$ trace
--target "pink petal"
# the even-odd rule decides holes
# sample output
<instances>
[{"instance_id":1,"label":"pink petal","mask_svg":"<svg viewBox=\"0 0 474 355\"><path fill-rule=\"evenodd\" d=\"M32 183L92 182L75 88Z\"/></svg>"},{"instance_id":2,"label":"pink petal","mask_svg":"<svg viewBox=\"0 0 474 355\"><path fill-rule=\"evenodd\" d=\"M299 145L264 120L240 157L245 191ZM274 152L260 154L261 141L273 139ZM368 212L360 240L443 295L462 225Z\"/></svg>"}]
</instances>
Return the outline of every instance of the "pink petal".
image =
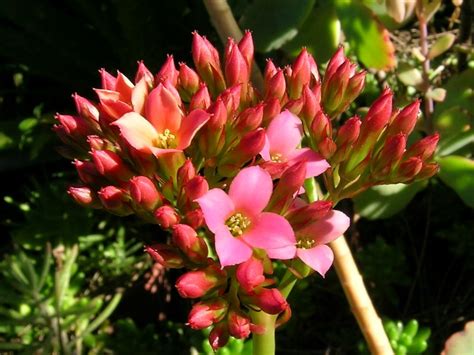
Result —
<instances>
[{"instance_id":1,"label":"pink petal","mask_svg":"<svg viewBox=\"0 0 474 355\"><path fill-rule=\"evenodd\" d=\"M202 210L206 224L211 231L215 233L220 228L225 225L226 220L230 217L233 212L235 211L234 204L228 195L224 191L220 189L215 188L210 190L196 201L198 203Z\"/></svg>"},{"instance_id":2,"label":"pink petal","mask_svg":"<svg viewBox=\"0 0 474 355\"><path fill-rule=\"evenodd\" d=\"M272 154L276 153L280 154L284 157L286 157L295 150L297 146L301 143L302 135L302 124L299 118L287 110L285 110L274 118L269 125L266 132L270 145L270 151Z\"/></svg>"},{"instance_id":3,"label":"pink petal","mask_svg":"<svg viewBox=\"0 0 474 355\"><path fill-rule=\"evenodd\" d=\"M253 225L243 234L242 239L252 246L258 248L264 249L270 258L287 259L291 259L295 256L296 248L295 246L296 242L294 232L288 221L283 217L274 213L264 212L259 215L253 222L252 220Z\"/></svg>"},{"instance_id":4,"label":"pink petal","mask_svg":"<svg viewBox=\"0 0 474 355\"><path fill-rule=\"evenodd\" d=\"M302 261L320 274L324 277L326 273L331 266L334 258L331 248L325 245L318 245L309 249L303 249L297 248L296 254Z\"/></svg>"},{"instance_id":5,"label":"pink petal","mask_svg":"<svg viewBox=\"0 0 474 355\"><path fill-rule=\"evenodd\" d=\"M307 169L306 174L306 178L314 177L319 175L326 171L330 166L328 162L320 155L309 148L301 148L303 149L298 149L293 152L289 157L290 160L295 163L303 160L307 162L306 169Z\"/></svg>"},{"instance_id":6,"label":"pink petal","mask_svg":"<svg viewBox=\"0 0 474 355\"><path fill-rule=\"evenodd\" d=\"M150 122L136 112L131 112L124 115L119 119L111 124L119 127L121 135L129 145L139 151L145 151L149 152L158 138L158 134Z\"/></svg>"},{"instance_id":7,"label":"pink petal","mask_svg":"<svg viewBox=\"0 0 474 355\"><path fill-rule=\"evenodd\" d=\"M173 94L160 83L157 87L150 92L145 106L146 118L150 121L157 131L161 133L168 129L174 134L178 131L182 120L182 112Z\"/></svg>"},{"instance_id":8,"label":"pink petal","mask_svg":"<svg viewBox=\"0 0 474 355\"><path fill-rule=\"evenodd\" d=\"M350 224L350 220L348 216L341 212L336 210L332 210L325 218L316 221L298 232L298 234L307 236L311 236L317 244L326 244L336 239L344 233L348 228Z\"/></svg>"},{"instance_id":9,"label":"pink petal","mask_svg":"<svg viewBox=\"0 0 474 355\"><path fill-rule=\"evenodd\" d=\"M190 145L193 138L199 129L204 126L206 122L210 119L211 115L203 110L197 109L192 111L189 115L182 120L181 126L177 137L178 141L178 149L185 149Z\"/></svg>"},{"instance_id":10,"label":"pink petal","mask_svg":"<svg viewBox=\"0 0 474 355\"><path fill-rule=\"evenodd\" d=\"M271 161L270 148L270 142L267 135L265 137L265 141L264 146L261 151L260 154L265 161Z\"/></svg>"},{"instance_id":11,"label":"pink petal","mask_svg":"<svg viewBox=\"0 0 474 355\"><path fill-rule=\"evenodd\" d=\"M145 78L142 78L137 84L132 91L131 100L133 108L134 111L142 115L144 114L144 107L148 93L148 85Z\"/></svg>"},{"instance_id":12,"label":"pink petal","mask_svg":"<svg viewBox=\"0 0 474 355\"><path fill-rule=\"evenodd\" d=\"M239 264L246 261L251 257L252 253L252 248L248 245L238 238L233 237L229 230L228 230L227 226L223 226L215 232L215 245L217 254L219 258L220 263L222 267Z\"/></svg>"},{"instance_id":13,"label":"pink petal","mask_svg":"<svg viewBox=\"0 0 474 355\"><path fill-rule=\"evenodd\" d=\"M263 169L257 166L252 166L241 170L233 180L229 189L229 195L234 203L236 210L240 210L246 213L251 217L256 215L262 211L265 208L269 201L272 193L273 187L271 176Z\"/></svg>"}]
</instances>

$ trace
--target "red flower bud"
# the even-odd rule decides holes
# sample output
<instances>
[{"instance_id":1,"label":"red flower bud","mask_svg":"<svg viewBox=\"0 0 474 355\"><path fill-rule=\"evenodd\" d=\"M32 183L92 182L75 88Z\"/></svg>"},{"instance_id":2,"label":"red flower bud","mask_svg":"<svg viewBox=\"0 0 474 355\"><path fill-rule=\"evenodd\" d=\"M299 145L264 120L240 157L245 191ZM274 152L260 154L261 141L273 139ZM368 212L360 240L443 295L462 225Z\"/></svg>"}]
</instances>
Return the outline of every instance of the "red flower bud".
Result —
<instances>
[{"instance_id":1,"label":"red flower bud","mask_svg":"<svg viewBox=\"0 0 474 355\"><path fill-rule=\"evenodd\" d=\"M246 261L238 265L236 272L236 278L239 283L241 288L248 294L252 294L255 288L261 285L265 280L263 262L255 257L251 257Z\"/></svg>"},{"instance_id":2,"label":"red flower bud","mask_svg":"<svg viewBox=\"0 0 474 355\"><path fill-rule=\"evenodd\" d=\"M157 83L166 81L167 80L174 86L176 86L178 79L179 72L177 70L175 65L174 60L172 55L167 55L167 59L156 75L155 80Z\"/></svg>"},{"instance_id":3,"label":"red flower bud","mask_svg":"<svg viewBox=\"0 0 474 355\"><path fill-rule=\"evenodd\" d=\"M154 261L167 268L182 268L184 265L184 261L177 249L168 245L164 244L155 244L151 246L145 246L145 251L152 257Z\"/></svg>"},{"instance_id":4,"label":"red flower bud","mask_svg":"<svg viewBox=\"0 0 474 355\"><path fill-rule=\"evenodd\" d=\"M143 176L134 176L130 181L130 191L131 197L134 203L140 206L144 209L148 211L152 211L158 206L162 205L163 201L161 196L152 180L147 177Z\"/></svg>"},{"instance_id":5,"label":"red flower bud","mask_svg":"<svg viewBox=\"0 0 474 355\"><path fill-rule=\"evenodd\" d=\"M229 53L226 57L225 69L225 73L226 81L229 86L234 85L239 83L246 84L250 78L250 74L249 67L238 46L235 44L231 38L229 38L227 45L226 53Z\"/></svg>"},{"instance_id":6,"label":"red flower bud","mask_svg":"<svg viewBox=\"0 0 474 355\"><path fill-rule=\"evenodd\" d=\"M178 78L178 88L181 92L185 92L189 102L189 98L196 93L199 88L199 84L200 82L198 74L192 69L185 64L184 63L180 63L179 73Z\"/></svg>"},{"instance_id":7,"label":"red flower bud","mask_svg":"<svg viewBox=\"0 0 474 355\"><path fill-rule=\"evenodd\" d=\"M268 83L270 80L277 72L278 71L276 67L271 59L267 59L266 62L266 64L264 72L264 77L265 87L268 87Z\"/></svg>"},{"instance_id":8,"label":"red flower bud","mask_svg":"<svg viewBox=\"0 0 474 355\"><path fill-rule=\"evenodd\" d=\"M184 298L197 298L202 297L214 289L218 288L226 284L226 272L222 270L216 265L211 265L205 268L187 272L178 279L175 285L180 296Z\"/></svg>"},{"instance_id":9,"label":"red flower bud","mask_svg":"<svg viewBox=\"0 0 474 355\"><path fill-rule=\"evenodd\" d=\"M322 110L321 109L318 99L312 90L306 85L303 90L303 106L301 111L301 115L303 119L304 119L308 126L311 126L312 121L317 112Z\"/></svg>"},{"instance_id":10,"label":"red flower bud","mask_svg":"<svg viewBox=\"0 0 474 355\"><path fill-rule=\"evenodd\" d=\"M296 208L290 210L285 216L295 231L301 229L314 222L324 217L328 214L332 207L332 202L328 201L315 201L315 202Z\"/></svg>"},{"instance_id":11,"label":"red flower bud","mask_svg":"<svg viewBox=\"0 0 474 355\"><path fill-rule=\"evenodd\" d=\"M249 69L250 70L251 70L253 61L254 53L254 45L252 35L250 31L246 30L243 37L242 38L239 42L238 47L242 55L246 62Z\"/></svg>"},{"instance_id":12,"label":"red flower bud","mask_svg":"<svg viewBox=\"0 0 474 355\"><path fill-rule=\"evenodd\" d=\"M378 156L375 160L373 169L374 175L378 175L381 176L389 174L392 167L394 167L400 160L402 156L405 151L406 143L406 137L402 132L393 136L388 137L383 147Z\"/></svg>"},{"instance_id":13,"label":"red flower bud","mask_svg":"<svg viewBox=\"0 0 474 355\"><path fill-rule=\"evenodd\" d=\"M240 133L245 133L257 129L261 124L263 117L263 104L259 104L255 106L248 108L241 112L237 118L235 123L235 127L236 131Z\"/></svg>"},{"instance_id":14,"label":"red flower bud","mask_svg":"<svg viewBox=\"0 0 474 355\"><path fill-rule=\"evenodd\" d=\"M392 105L393 93L389 90L385 90L381 95L371 106L362 124L361 128L361 132L363 136L378 136L383 129L389 122L392 111Z\"/></svg>"},{"instance_id":15,"label":"red flower bud","mask_svg":"<svg viewBox=\"0 0 474 355\"><path fill-rule=\"evenodd\" d=\"M216 324L209 334L209 342L213 350L216 351L220 348L226 345L229 339L229 333L227 327L227 323L223 322Z\"/></svg>"},{"instance_id":16,"label":"red flower bud","mask_svg":"<svg viewBox=\"0 0 474 355\"><path fill-rule=\"evenodd\" d=\"M89 187L83 186L81 187L69 187L67 193L73 198L75 202L85 207L94 208L100 208L100 204L97 199L97 198L93 192Z\"/></svg>"},{"instance_id":17,"label":"red flower bud","mask_svg":"<svg viewBox=\"0 0 474 355\"><path fill-rule=\"evenodd\" d=\"M198 236L195 230L191 227L187 225L183 224L177 224L173 226L173 232L172 236L174 244L192 261L196 263L202 263L206 261L208 254L208 250L207 246L205 242L202 238Z\"/></svg>"},{"instance_id":18,"label":"red flower bud","mask_svg":"<svg viewBox=\"0 0 474 355\"><path fill-rule=\"evenodd\" d=\"M190 111L196 109L202 109L204 110L208 109L211 103L211 98L207 87L205 84L201 84L197 92L192 96L189 108Z\"/></svg>"},{"instance_id":19,"label":"red flower bud","mask_svg":"<svg viewBox=\"0 0 474 355\"><path fill-rule=\"evenodd\" d=\"M429 163L427 164L423 164L423 165L420 171L416 176L417 181L418 180L427 179L435 175L439 170L439 165L436 163Z\"/></svg>"},{"instance_id":20,"label":"red flower bud","mask_svg":"<svg viewBox=\"0 0 474 355\"><path fill-rule=\"evenodd\" d=\"M197 229L203 226L204 224L204 218L203 213L201 209L194 209L196 210L189 211L185 214L185 218L184 219L185 223L192 227L193 229Z\"/></svg>"},{"instance_id":21,"label":"red flower bud","mask_svg":"<svg viewBox=\"0 0 474 355\"><path fill-rule=\"evenodd\" d=\"M265 312L269 314L278 314L285 310L288 306L287 302L282 295L280 291L276 288L269 289L265 288L261 288L258 293L254 296L253 300L255 304Z\"/></svg>"},{"instance_id":22,"label":"red flower bud","mask_svg":"<svg viewBox=\"0 0 474 355\"><path fill-rule=\"evenodd\" d=\"M133 212L127 203L128 197L123 190L118 188L114 186L105 186L98 191L98 195L101 202L104 207L111 212L115 214L124 216Z\"/></svg>"},{"instance_id":23,"label":"red flower bud","mask_svg":"<svg viewBox=\"0 0 474 355\"><path fill-rule=\"evenodd\" d=\"M80 179L86 184L93 185L95 185L102 180L100 177L95 165L91 162L90 161L86 161L74 160L73 163L74 164Z\"/></svg>"},{"instance_id":24,"label":"red flower bud","mask_svg":"<svg viewBox=\"0 0 474 355\"><path fill-rule=\"evenodd\" d=\"M276 73L270 78L266 81L265 88L265 96L264 94L265 99L276 98L281 101L284 97L286 93L286 83L283 71L279 68Z\"/></svg>"},{"instance_id":25,"label":"red flower bud","mask_svg":"<svg viewBox=\"0 0 474 355\"><path fill-rule=\"evenodd\" d=\"M303 102L303 97L300 97L300 98L288 101L285 106L284 109L288 110L295 115L298 116L300 115L301 111L303 108L304 100Z\"/></svg>"},{"instance_id":26,"label":"red flower bud","mask_svg":"<svg viewBox=\"0 0 474 355\"><path fill-rule=\"evenodd\" d=\"M197 32L193 32L193 37L192 54L195 66L199 74L207 84L210 91L214 93L221 91L225 88L225 84L220 65L219 55L216 49L206 38L201 36Z\"/></svg>"},{"instance_id":27,"label":"red flower bud","mask_svg":"<svg viewBox=\"0 0 474 355\"><path fill-rule=\"evenodd\" d=\"M160 207L155 211L154 215L157 222L160 227L164 229L168 229L175 225L175 224L179 223L180 219L179 215L173 207L166 205Z\"/></svg>"},{"instance_id":28,"label":"red flower bud","mask_svg":"<svg viewBox=\"0 0 474 355\"><path fill-rule=\"evenodd\" d=\"M264 102L263 116L262 120L263 126L267 127L271 120L281 112L281 107L279 99L275 98L271 99L269 99Z\"/></svg>"},{"instance_id":29,"label":"red flower bud","mask_svg":"<svg viewBox=\"0 0 474 355\"><path fill-rule=\"evenodd\" d=\"M177 173L179 186L180 185L181 186L185 184L194 177L196 176L196 171L194 166L191 160L187 159L183 165L179 168Z\"/></svg>"},{"instance_id":30,"label":"red flower bud","mask_svg":"<svg viewBox=\"0 0 474 355\"><path fill-rule=\"evenodd\" d=\"M135 84L139 83L143 78L147 84L148 88L150 88L154 87L154 79L153 75L148 69L143 62L144 61L139 61L137 71L135 77Z\"/></svg>"},{"instance_id":31,"label":"red flower bud","mask_svg":"<svg viewBox=\"0 0 474 355\"><path fill-rule=\"evenodd\" d=\"M99 71L101 78L101 85L102 89L107 90L115 91L116 82L116 78L105 70L104 68L103 68L99 70Z\"/></svg>"},{"instance_id":32,"label":"red flower bud","mask_svg":"<svg viewBox=\"0 0 474 355\"><path fill-rule=\"evenodd\" d=\"M397 179L396 177L397 182L404 182L408 181L412 179L421 171L423 164L422 160L418 157L412 157L401 163L398 169L397 174Z\"/></svg>"},{"instance_id":33,"label":"red flower bud","mask_svg":"<svg viewBox=\"0 0 474 355\"><path fill-rule=\"evenodd\" d=\"M185 195L189 201L194 201L205 194L209 190L209 186L207 181L204 177L200 176L194 176L196 177L192 178L189 182L184 185L184 191Z\"/></svg>"},{"instance_id":34,"label":"red flower bud","mask_svg":"<svg viewBox=\"0 0 474 355\"><path fill-rule=\"evenodd\" d=\"M434 134L426 137L420 140L411 146L406 153L406 157L415 157L415 156L419 157L424 161L430 159L433 155L436 149L439 139L439 133Z\"/></svg>"},{"instance_id":35,"label":"red flower bud","mask_svg":"<svg viewBox=\"0 0 474 355\"><path fill-rule=\"evenodd\" d=\"M326 159L330 159L336 151L337 147L335 143L331 138L327 137L324 137L317 145L317 147L322 156Z\"/></svg>"},{"instance_id":36,"label":"red flower bud","mask_svg":"<svg viewBox=\"0 0 474 355\"><path fill-rule=\"evenodd\" d=\"M95 166L100 174L113 181L117 180L122 181L126 181L130 179L133 174L120 157L115 153L111 151L107 150L94 150L91 154Z\"/></svg>"},{"instance_id":37,"label":"red flower bud","mask_svg":"<svg viewBox=\"0 0 474 355\"><path fill-rule=\"evenodd\" d=\"M417 100L412 103L399 112L394 119L390 124L387 130L387 135L391 135L399 133L404 133L402 134L408 135L412 132L416 124L419 111L420 102L421 101Z\"/></svg>"},{"instance_id":38,"label":"red flower bud","mask_svg":"<svg viewBox=\"0 0 474 355\"><path fill-rule=\"evenodd\" d=\"M87 137L87 141L91 150L105 150L110 142L108 142L101 137L100 137L96 135L90 135Z\"/></svg>"},{"instance_id":39,"label":"red flower bud","mask_svg":"<svg viewBox=\"0 0 474 355\"><path fill-rule=\"evenodd\" d=\"M64 132L71 138L77 142L81 144L85 141L87 136L94 133L94 132L91 128L85 121L82 117L77 117L69 115L62 115L58 114L54 117L60 122L60 125L64 128Z\"/></svg>"},{"instance_id":40,"label":"red flower bud","mask_svg":"<svg viewBox=\"0 0 474 355\"><path fill-rule=\"evenodd\" d=\"M220 94L219 97L221 99L225 106L227 111L227 115L230 116L239 108L240 104L242 88L242 84L236 84L227 89Z\"/></svg>"},{"instance_id":41,"label":"red flower bud","mask_svg":"<svg viewBox=\"0 0 474 355\"><path fill-rule=\"evenodd\" d=\"M210 326L215 323L219 322L223 319L227 312L228 308L228 303L225 299L218 297L220 298L214 298L210 300L198 302L199 303L194 304L188 316L188 325L193 329L198 330L206 328Z\"/></svg>"},{"instance_id":42,"label":"red flower bud","mask_svg":"<svg viewBox=\"0 0 474 355\"><path fill-rule=\"evenodd\" d=\"M99 120L99 112L95 106L88 100L82 97L76 93L72 96L75 102L76 109L78 114L85 119L88 123L94 127L98 127L96 125Z\"/></svg>"},{"instance_id":43,"label":"red flower bud","mask_svg":"<svg viewBox=\"0 0 474 355\"><path fill-rule=\"evenodd\" d=\"M360 131L361 121L358 116L354 116L346 121L339 129L337 133L336 144L337 142L338 147L342 147L344 145L348 145L354 143L357 139L359 135Z\"/></svg>"},{"instance_id":44,"label":"red flower bud","mask_svg":"<svg viewBox=\"0 0 474 355\"><path fill-rule=\"evenodd\" d=\"M311 125L311 135L315 142L319 142L328 137L332 137L332 127L331 123L329 119L321 109L315 115Z\"/></svg>"},{"instance_id":45,"label":"red flower bud","mask_svg":"<svg viewBox=\"0 0 474 355\"><path fill-rule=\"evenodd\" d=\"M251 321L249 317L240 311L230 310L228 316L228 326L230 334L234 337L238 339L245 339L250 335L251 331Z\"/></svg>"},{"instance_id":46,"label":"red flower bud","mask_svg":"<svg viewBox=\"0 0 474 355\"><path fill-rule=\"evenodd\" d=\"M295 99L300 97L304 86L310 83L311 77L312 64L309 58L309 54L304 47L298 56L295 61L292 67L291 75L288 79L288 90L290 98Z\"/></svg>"}]
</instances>

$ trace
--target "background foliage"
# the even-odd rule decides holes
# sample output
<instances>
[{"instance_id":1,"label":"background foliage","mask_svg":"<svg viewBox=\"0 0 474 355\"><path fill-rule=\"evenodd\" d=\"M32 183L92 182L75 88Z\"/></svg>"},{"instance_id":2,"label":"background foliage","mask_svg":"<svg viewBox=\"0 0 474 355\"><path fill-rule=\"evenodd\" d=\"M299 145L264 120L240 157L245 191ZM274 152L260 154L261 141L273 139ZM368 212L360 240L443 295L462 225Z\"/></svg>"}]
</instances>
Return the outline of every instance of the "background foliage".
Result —
<instances>
[{"instance_id":1,"label":"background foliage","mask_svg":"<svg viewBox=\"0 0 474 355\"><path fill-rule=\"evenodd\" d=\"M189 305L175 296L173 285L178 273L166 273L143 255L142 244L158 238L158 230L130 218L121 219L75 206L65 194L65 186L75 182L75 173L55 151L56 140L51 131L55 111L72 112L71 93L75 91L84 96L93 97L92 87L99 85L98 68L119 69L130 75L140 59L155 73L170 52L176 60L190 62L191 32L196 29L216 44L220 42L200 1L65 0L61 1L4 0L0 4L0 171L2 175L0 212L0 351L116 353L171 353L185 349L210 353L203 340L206 334L195 334L184 325ZM441 173L426 184L379 186L339 206L356 217L348 237L377 308L386 319L386 329L395 345L414 354L415 344L425 340L427 330L413 330L413 318L423 327L431 329L428 352L438 354L447 338L474 317L473 268L474 193L473 130L474 62L472 58L472 1L436 1L426 2L432 18L428 25L431 66L425 79L419 52L419 31L414 9L395 12L388 1L257 0L251 1L229 1L242 28L253 29L260 65L269 56L282 65L290 61L304 45L314 55L322 69L340 42L369 74L366 89L350 112L361 114L387 83L393 88L399 106L418 97L435 100L434 113L419 124L422 135L427 121L442 135L438 155ZM292 294L293 318L281 330L278 340L279 353L343 353L365 351L356 345L362 340L333 270L324 280L315 276L300 283ZM222 353L248 353L252 344L233 341Z\"/></svg>"}]
</instances>

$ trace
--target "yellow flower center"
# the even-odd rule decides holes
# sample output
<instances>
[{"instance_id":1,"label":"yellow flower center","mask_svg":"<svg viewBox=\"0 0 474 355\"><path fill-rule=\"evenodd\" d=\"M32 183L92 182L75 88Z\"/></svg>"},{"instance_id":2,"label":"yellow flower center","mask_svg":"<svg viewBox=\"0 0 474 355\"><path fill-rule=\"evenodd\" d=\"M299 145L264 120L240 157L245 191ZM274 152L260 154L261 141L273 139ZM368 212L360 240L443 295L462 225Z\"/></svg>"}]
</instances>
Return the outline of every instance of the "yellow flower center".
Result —
<instances>
[{"instance_id":1,"label":"yellow flower center","mask_svg":"<svg viewBox=\"0 0 474 355\"><path fill-rule=\"evenodd\" d=\"M306 249L311 249L316 243L312 237L308 236L302 236L304 237L299 237L296 245L298 249L299 248Z\"/></svg>"},{"instance_id":2,"label":"yellow flower center","mask_svg":"<svg viewBox=\"0 0 474 355\"><path fill-rule=\"evenodd\" d=\"M270 160L276 163L281 163L282 161L282 155L278 153L274 153L276 154L271 154L270 158L272 159Z\"/></svg>"},{"instance_id":3,"label":"yellow flower center","mask_svg":"<svg viewBox=\"0 0 474 355\"><path fill-rule=\"evenodd\" d=\"M250 225L251 223L249 218L240 213L235 213L235 214L228 218L225 224L227 225L231 234L235 237L241 236L244 232Z\"/></svg>"},{"instance_id":4,"label":"yellow flower center","mask_svg":"<svg viewBox=\"0 0 474 355\"><path fill-rule=\"evenodd\" d=\"M174 134L173 135L169 129L165 129L163 133L158 134L158 146L163 149L166 149L174 147L175 143L176 136Z\"/></svg>"}]
</instances>

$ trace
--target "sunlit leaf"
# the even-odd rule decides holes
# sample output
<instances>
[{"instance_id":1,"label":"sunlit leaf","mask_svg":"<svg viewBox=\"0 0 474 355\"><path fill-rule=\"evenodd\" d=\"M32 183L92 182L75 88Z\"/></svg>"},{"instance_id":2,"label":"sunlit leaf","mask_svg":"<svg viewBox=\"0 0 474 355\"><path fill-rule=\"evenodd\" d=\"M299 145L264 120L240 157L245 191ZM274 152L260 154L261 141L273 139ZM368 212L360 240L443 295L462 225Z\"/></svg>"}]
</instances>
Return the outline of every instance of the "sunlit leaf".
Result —
<instances>
[{"instance_id":1,"label":"sunlit leaf","mask_svg":"<svg viewBox=\"0 0 474 355\"><path fill-rule=\"evenodd\" d=\"M267 52L279 48L298 34L298 31L310 13L316 0L256 0L249 5L242 17L240 23L242 28L253 30L254 41L257 49L263 52Z\"/></svg>"},{"instance_id":2,"label":"sunlit leaf","mask_svg":"<svg viewBox=\"0 0 474 355\"><path fill-rule=\"evenodd\" d=\"M416 87L422 83L423 81L422 74L420 70L406 63L400 63L400 64L397 71L397 76L400 81L404 84L408 86L412 86Z\"/></svg>"},{"instance_id":3,"label":"sunlit leaf","mask_svg":"<svg viewBox=\"0 0 474 355\"><path fill-rule=\"evenodd\" d=\"M432 59L440 55L449 49L453 44L456 38L455 34L449 33L445 33L436 40L435 42L431 47L428 54L428 59Z\"/></svg>"},{"instance_id":4,"label":"sunlit leaf","mask_svg":"<svg viewBox=\"0 0 474 355\"><path fill-rule=\"evenodd\" d=\"M389 33L379 20L376 17L373 12L362 4L356 1L339 1L337 4L337 12L341 21L342 28L352 49L353 49L361 62L368 67L381 70L392 70L396 65L396 59L394 53L394 47L389 37Z\"/></svg>"},{"instance_id":5,"label":"sunlit leaf","mask_svg":"<svg viewBox=\"0 0 474 355\"><path fill-rule=\"evenodd\" d=\"M474 161L470 159L460 156L452 155L437 159L440 166L439 178L444 182L453 189L454 189L461 199L468 205L474 209Z\"/></svg>"}]
</instances>

